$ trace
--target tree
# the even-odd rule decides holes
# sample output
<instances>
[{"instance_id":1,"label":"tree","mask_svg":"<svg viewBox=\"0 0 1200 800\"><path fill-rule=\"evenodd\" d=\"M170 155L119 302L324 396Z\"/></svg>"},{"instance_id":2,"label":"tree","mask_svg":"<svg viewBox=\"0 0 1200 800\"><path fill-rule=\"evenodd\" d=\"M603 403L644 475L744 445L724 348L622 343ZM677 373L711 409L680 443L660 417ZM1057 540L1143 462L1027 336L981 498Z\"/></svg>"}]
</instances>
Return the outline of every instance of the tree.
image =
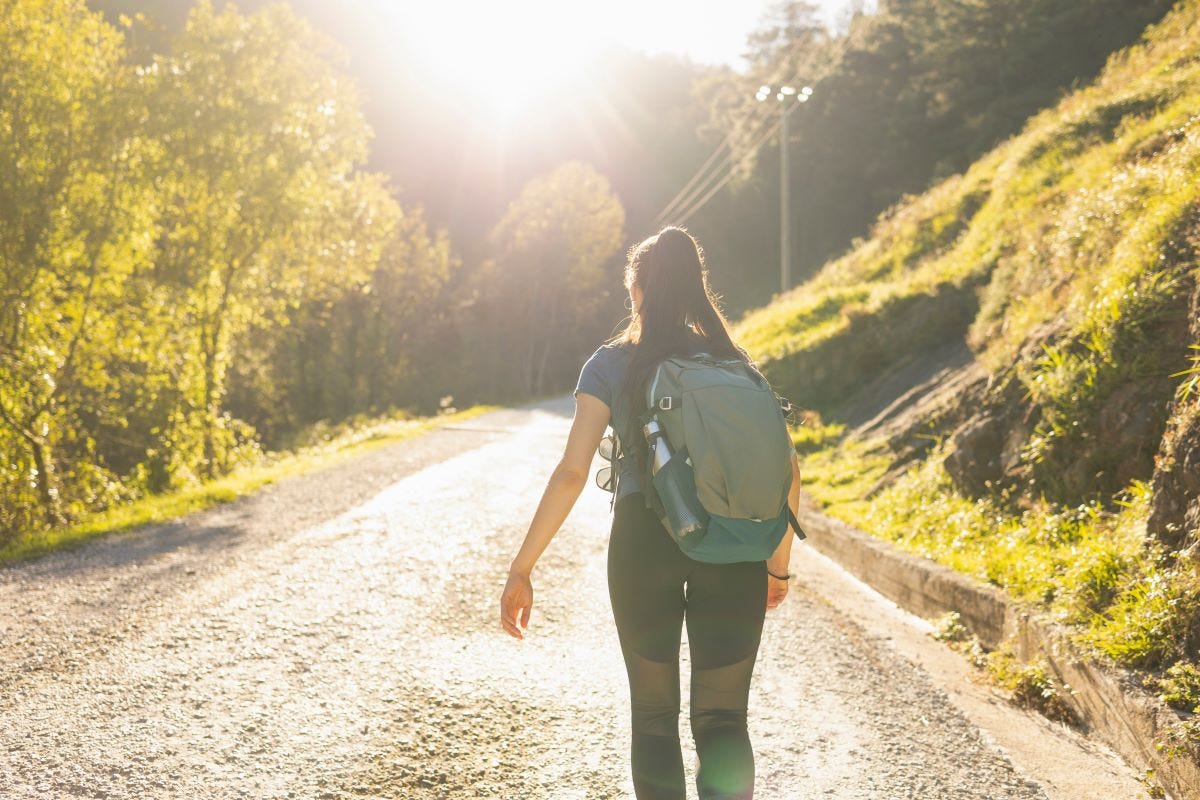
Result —
<instances>
[{"instance_id":1,"label":"tree","mask_svg":"<svg viewBox=\"0 0 1200 800\"><path fill-rule=\"evenodd\" d=\"M436 325L449 300L444 291L458 264L445 234L429 232L420 209L403 209L390 195L380 175L359 176L354 201L344 200L349 227L338 238L356 244L342 269L306 273L297 301L289 304L281 320L265 320L235 342L228 407L239 417L250 421L266 440L277 444L298 427L320 420L342 419L359 412L376 413L403 405L437 406L436 388L430 389L428 375L442 354Z\"/></svg>"},{"instance_id":2,"label":"tree","mask_svg":"<svg viewBox=\"0 0 1200 800\"><path fill-rule=\"evenodd\" d=\"M201 2L166 54L151 56L144 45L130 51L120 30L87 10L82 0L0 0L0 237L0 544L128 499L212 476L261 451L258 432L230 412L230 361L238 358L238 410L257 411L271 403L283 411L267 424L293 426L307 391L333 400L320 407L345 414L382 401L409 377L405 361L425 340L420 321L435 317L420 305L444 287L453 262L444 234L429 235L419 213L400 210L382 176L358 173L369 136L353 88L340 73L327 43L281 5L248 17ZM273 345L300 339L308 348L298 360L304 380L284 381ZM141 21L119 19L137 40Z\"/></svg>"},{"instance_id":3,"label":"tree","mask_svg":"<svg viewBox=\"0 0 1200 800\"><path fill-rule=\"evenodd\" d=\"M535 396L548 390L548 368L566 353L576 357L581 335L594 336L602 321L598 314L607 295L605 263L619 250L623 239L624 209L605 178L585 163L569 162L528 183L491 233L494 259L482 276L483 303L487 316L481 345L490 362L488 369L494 385L509 396Z\"/></svg>"},{"instance_id":4,"label":"tree","mask_svg":"<svg viewBox=\"0 0 1200 800\"><path fill-rule=\"evenodd\" d=\"M134 233L146 224L149 206L145 184L132 178L144 156L142 144L131 135L131 110L136 104L122 59L122 36L79 0L3 0L0 9L0 125L0 427L24 449L29 462L17 456L11 463L33 483L45 523L58 524L65 520L56 473L55 444L71 432L60 429L64 395L85 381L104 382L100 350L131 330L135 320L123 311L123 295L133 272L147 260L149 246Z\"/></svg>"},{"instance_id":5,"label":"tree","mask_svg":"<svg viewBox=\"0 0 1200 800\"><path fill-rule=\"evenodd\" d=\"M222 463L220 432L229 430L230 420L222 411L231 339L254 323L276 314L310 268L347 266L326 236L331 217L340 212L355 165L364 160L369 133L352 86L334 65L343 58L329 42L281 4L247 17L230 6L217 14L208 0L201 0L167 55L156 58L150 68L155 115L150 126L163 148L160 267L186 289L185 311L189 329L194 331L193 360L197 366L188 383L191 405L199 413L205 476L215 475Z\"/></svg>"},{"instance_id":6,"label":"tree","mask_svg":"<svg viewBox=\"0 0 1200 800\"><path fill-rule=\"evenodd\" d=\"M881 0L875 13L852 15L844 33L822 38L805 23L806 3L781 2L749 40L752 69L746 76L730 74L709 83L705 91L714 125L727 133L749 165L742 192L759 185L766 196L778 182L776 147L754 148L762 108L751 98L759 84L801 80L817 89L810 102L792 114L791 168L793 224L801 277L845 249L856 236L864 235L878 215L906 194L924 191L930 184L962 170L1076 82L1090 80L1103 65L1108 54L1130 42L1171 6L1173 0L954 0ZM769 204L744 203L745 212L724 215L724 230L762 229L761 219L772 211ZM771 235L743 248L744 262L752 266L775 262Z\"/></svg>"},{"instance_id":7,"label":"tree","mask_svg":"<svg viewBox=\"0 0 1200 800\"><path fill-rule=\"evenodd\" d=\"M818 5L808 0L783 0L769 7L758 27L747 36L748 55L752 71L756 77L769 83L789 82L802 65L807 66L820 44L828 39L828 33L820 18Z\"/></svg>"}]
</instances>

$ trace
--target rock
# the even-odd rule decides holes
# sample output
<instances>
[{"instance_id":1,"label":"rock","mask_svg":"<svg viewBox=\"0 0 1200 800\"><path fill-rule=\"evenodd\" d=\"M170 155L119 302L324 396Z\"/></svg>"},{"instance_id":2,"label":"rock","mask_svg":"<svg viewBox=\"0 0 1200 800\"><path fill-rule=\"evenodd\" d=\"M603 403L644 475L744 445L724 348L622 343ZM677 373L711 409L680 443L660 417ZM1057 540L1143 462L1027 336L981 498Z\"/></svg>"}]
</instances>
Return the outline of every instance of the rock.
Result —
<instances>
[{"instance_id":1,"label":"rock","mask_svg":"<svg viewBox=\"0 0 1200 800\"><path fill-rule=\"evenodd\" d=\"M971 419L953 435L952 441L954 448L944 461L944 467L959 488L971 495L976 496L986 493L992 485L1004 475L1001 455L1006 434L1004 421L996 416L986 414Z\"/></svg>"},{"instance_id":2,"label":"rock","mask_svg":"<svg viewBox=\"0 0 1200 800\"><path fill-rule=\"evenodd\" d=\"M1172 549L1190 547L1200 541L1200 398L1193 392L1190 397L1176 399L1172 404L1169 419L1154 461L1155 466L1152 480L1153 492L1147 530ZM1193 346L1200 344L1200 285L1196 286L1190 298L1188 337Z\"/></svg>"},{"instance_id":3,"label":"rock","mask_svg":"<svg viewBox=\"0 0 1200 800\"><path fill-rule=\"evenodd\" d=\"M969 495L978 497L990 492L1000 483L1012 483L1019 479L1024 468L1022 450L1036 423L1037 409L1031 408L1015 375L1010 373L993 379L993 387L981 398L963 400L978 403L978 409L952 436L953 449L943 462L945 469L960 490Z\"/></svg>"},{"instance_id":4,"label":"rock","mask_svg":"<svg viewBox=\"0 0 1200 800\"><path fill-rule=\"evenodd\" d=\"M1174 409L1155 460L1151 509L1147 525L1148 531L1172 549L1186 547L1200 538L1200 399L1192 398L1190 402Z\"/></svg>"}]
</instances>

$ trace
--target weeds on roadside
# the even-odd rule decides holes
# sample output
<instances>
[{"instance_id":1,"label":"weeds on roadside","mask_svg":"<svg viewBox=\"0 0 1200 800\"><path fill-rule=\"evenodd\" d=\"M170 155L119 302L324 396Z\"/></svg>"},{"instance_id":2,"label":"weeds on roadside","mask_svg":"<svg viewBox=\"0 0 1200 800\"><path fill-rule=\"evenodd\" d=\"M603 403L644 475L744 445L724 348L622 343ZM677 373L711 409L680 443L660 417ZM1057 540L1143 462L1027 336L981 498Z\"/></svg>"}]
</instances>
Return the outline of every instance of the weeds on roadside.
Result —
<instances>
[{"instance_id":1,"label":"weeds on roadside","mask_svg":"<svg viewBox=\"0 0 1200 800\"><path fill-rule=\"evenodd\" d=\"M931 621L933 629L930 635L961 654L977 669L982 671L995 684L1009 692L1012 701L1022 707L1034 710L1052 720L1074 725L1079 722L1066 699L1070 692L1069 688L1057 681L1044 661L1023 664L1016 659L1008 642L989 652L963 623L958 612L951 611Z\"/></svg>"},{"instance_id":2,"label":"weeds on roadside","mask_svg":"<svg viewBox=\"0 0 1200 800\"><path fill-rule=\"evenodd\" d=\"M1136 779L1146 788L1147 796L1153 800L1161 800L1167 797L1166 793L1162 786L1157 782L1155 769L1146 769L1143 775Z\"/></svg>"},{"instance_id":3,"label":"weeds on roadside","mask_svg":"<svg viewBox=\"0 0 1200 800\"><path fill-rule=\"evenodd\" d=\"M958 612L951 611L931 621L932 626L931 637L963 655L975 669L984 670L987 665L988 653L980 641L962 622Z\"/></svg>"},{"instance_id":4,"label":"weeds on roadside","mask_svg":"<svg viewBox=\"0 0 1200 800\"><path fill-rule=\"evenodd\" d=\"M1005 589L1011 596L1049 613L1053 620L1075 626L1077 641L1124 665L1145 668L1163 667L1177 660L1185 629L1193 614L1200 613L1200 590L1187 570L1178 570L1144 531L1151 491L1145 483L1133 482L1113 509L1098 502L1066 508L1048 502L1017 510L1006 505L1002 497L969 499L957 492L936 453L867 500L863 499L891 463L881 443L845 442L804 456L800 469L806 490L825 506L825 511L903 548Z\"/></svg>"},{"instance_id":5,"label":"weeds on roadside","mask_svg":"<svg viewBox=\"0 0 1200 800\"><path fill-rule=\"evenodd\" d=\"M1181 661L1169 667L1164 678L1159 680L1162 699L1174 708L1200 714L1200 671L1195 664Z\"/></svg>"},{"instance_id":6,"label":"weeds on roadside","mask_svg":"<svg viewBox=\"0 0 1200 800\"><path fill-rule=\"evenodd\" d=\"M861 513L867 504L865 498L872 488L886 472L892 461L882 441L859 441L828 439L829 444L806 455L801 451L800 473L802 488L823 505L842 510L833 514L853 523L856 517L855 508Z\"/></svg>"},{"instance_id":7,"label":"weeds on roadside","mask_svg":"<svg viewBox=\"0 0 1200 800\"><path fill-rule=\"evenodd\" d=\"M1071 725L1078 725L1078 719L1066 699L1072 690L1055 679L1047 663L1041 660L1023 664L1016 660L1008 646L1001 646L987 655L987 671L998 684L1011 692L1012 699L1017 705L1037 711L1049 719Z\"/></svg>"},{"instance_id":8,"label":"weeds on roadside","mask_svg":"<svg viewBox=\"0 0 1200 800\"><path fill-rule=\"evenodd\" d=\"M1168 758L1195 757L1200 747L1200 720L1190 719L1178 723L1169 727L1161 740L1156 743L1156 748Z\"/></svg>"},{"instance_id":9,"label":"weeds on roadside","mask_svg":"<svg viewBox=\"0 0 1200 800\"><path fill-rule=\"evenodd\" d=\"M931 621L933 628L931 635L935 640L947 643L956 643L965 641L969 638L970 633L966 626L962 624L960 614L955 611L951 611Z\"/></svg>"}]
</instances>

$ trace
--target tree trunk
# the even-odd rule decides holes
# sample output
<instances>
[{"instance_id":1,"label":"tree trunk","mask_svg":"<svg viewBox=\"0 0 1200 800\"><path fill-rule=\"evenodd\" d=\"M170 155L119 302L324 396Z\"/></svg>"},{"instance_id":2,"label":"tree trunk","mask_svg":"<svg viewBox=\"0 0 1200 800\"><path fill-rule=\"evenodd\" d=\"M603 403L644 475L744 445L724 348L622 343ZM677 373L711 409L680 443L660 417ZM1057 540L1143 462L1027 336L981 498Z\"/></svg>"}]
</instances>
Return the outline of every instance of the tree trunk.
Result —
<instances>
[{"instance_id":1,"label":"tree trunk","mask_svg":"<svg viewBox=\"0 0 1200 800\"><path fill-rule=\"evenodd\" d=\"M202 406L204 416L203 423L203 462L202 475L207 481L214 478L218 475L216 446L214 434L219 405L217 378L217 360L219 356L220 326L218 321L215 331L204 343L203 387Z\"/></svg>"},{"instance_id":2,"label":"tree trunk","mask_svg":"<svg viewBox=\"0 0 1200 800\"><path fill-rule=\"evenodd\" d=\"M539 395L546 390L546 361L550 360L550 351L554 344L557 340L556 335L557 332L553 330L553 318L551 318L551 323L550 330L546 330L546 337L540 342L541 346L541 358L538 362L538 373L534 379L534 395Z\"/></svg>"},{"instance_id":3,"label":"tree trunk","mask_svg":"<svg viewBox=\"0 0 1200 800\"><path fill-rule=\"evenodd\" d=\"M53 459L49 446L43 438L22 432L29 445L37 472L37 489L45 520L49 527L61 527L67 523L62 511L60 494L55 481Z\"/></svg>"},{"instance_id":4,"label":"tree trunk","mask_svg":"<svg viewBox=\"0 0 1200 800\"><path fill-rule=\"evenodd\" d=\"M215 446L213 434L213 417L211 413L214 375L213 354L206 352L204 358L202 405L203 421L203 457L202 474L205 479L212 479L215 474L214 464L215 458Z\"/></svg>"},{"instance_id":5,"label":"tree trunk","mask_svg":"<svg viewBox=\"0 0 1200 800\"><path fill-rule=\"evenodd\" d=\"M557 306L552 306L551 311L539 343L542 350L534 382L534 394L539 395L545 390L545 374L548 357L553 346L558 340L558 333L555 329L557 318Z\"/></svg>"},{"instance_id":6,"label":"tree trunk","mask_svg":"<svg viewBox=\"0 0 1200 800\"><path fill-rule=\"evenodd\" d=\"M212 332L206 338L203 331L201 335L204 348L203 403L205 417L204 432L204 478L213 479L218 475L214 433L214 423L218 416L220 401L220 392L217 379L218 361L221 356L224 321L228 310L232 284L238 271L237 266L229 265L223 279L220 299L211 316Z\"/></svg>"},{"instance_id":7,"label":"tree trunk","mask_svg":"<svg viewBox=\"0 0 1200 800\"><path fill-rule=\"evenodd\" d=\"M66 519L62 511L60 494L54 474L54 460L48 444L44 438L33 433L40 412L36 413L28 426L19 422L0 405L0 420L24 440L28 444L37 473L36 486L45 521L51 527L58 527L66 524Z\"/></svg>"},{"instance_id":8,"label":"tree trunk","mask_svg":"<svg viewBox=\"0 0 1200 800\"><path fill-rule=\"evenodd\" d=\"M360 391L362 351L361 338L362 340L361 321L363 315L355 314L350 321L345 359L346 374L343 391L338 394L337 401L338 405L337 416L343 418L362 410L359 400L361 396ZM360 301L356 297L356 305Z\"/></svg>"}]
</instances>

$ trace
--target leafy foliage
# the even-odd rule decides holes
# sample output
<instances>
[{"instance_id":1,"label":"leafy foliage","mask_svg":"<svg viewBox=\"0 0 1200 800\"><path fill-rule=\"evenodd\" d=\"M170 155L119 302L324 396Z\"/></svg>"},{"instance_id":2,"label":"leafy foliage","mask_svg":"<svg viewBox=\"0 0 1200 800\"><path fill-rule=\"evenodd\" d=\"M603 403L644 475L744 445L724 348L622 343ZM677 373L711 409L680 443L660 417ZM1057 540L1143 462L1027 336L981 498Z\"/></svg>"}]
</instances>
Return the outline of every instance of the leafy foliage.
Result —
<instances>
[{"instance_id":1,"label":"leafy foliage","mask_svg":"<svg viewBox=\"0 0 1200 800\"><path fill-rule=\"evenodd\" d=\"M123 67L121 37L80 2L7 0L0 7L0 83L5 95L0 107L0 342L0 452L6 453L3 476L5 501L0 512L0 533L35 521L34 508L50 523L60 523L78 505L119 495L110 472L90 460L97 442L74 433L84 409L78 401L91 396L110 397L118 391L106 367L107 349L97 342L117 340L144 354L141 336L146 329L136 307L125 302L127 292L136 296L151 244L139 233L151 214L150 197L137 179L146 148L131 136L131 109L137 106L128 71ZM101 425L120 427L123 421L120 409L106 402ZM27 504L15 499L25 496L37 499Z\"/></svg>"},{"instance_id":2,"label":"leafy foliage","mask_svg":"<svg viewBox=\"0 0 1200 800\"><path fill-rule=\"evenodd\" d=\"M1066 700L1071 689L1058 683L1048 665L1043 661L1026 664L1019 663L1008 650L1002 647L986 655L986 667L999 684L1010 691L1014 702L1023 707L1035 710L1047 718L1069 724L1078 724L1078 719Z\"/></svg>"},{"instance_id":3,"label":"leafy foliage","mask_svg":"<svg viewBox=\"0 0 1200 800\"><path fill-rule=\"evenodd\" d=\"M1162 690L1161 696L1166 702L1174 707L1194 713L1200 713L1200 671L1195 664L1182 661L1172 665L1166 672L1166 676L1159 682Z\"/></svg>"},{"instance_id":4,"label":"leafy foliage","mask_svg":"<svg viewBox=\"0 0 1200 800\"><path fill-rule=\"evenodd\" d=\"M419 211L401 210L381 177L360 172L369 135L354 88L338 66L342 58L326 39L280 4L248 16L201 1L162 53L128 53L125 33L77 0L5 0L0 5L0 219L0 532L0 546L19 546L44 532L155 492L187 488L261 457L263 431L279 438L322 416L392 409L411 380L407 355L419 344L420 300L447 282L455 264L444 236L428 232ZM370 346L275 360L306 328L314 308L332 308L334 339L368 319ZM308 396L315 386L345 388L334 403ZM327 372L332 357L352 375L346 387ZM124 18L120 24L135 37L142 22ZM230 366L240 383L230 397ZM366 378L387 377L363 391Z\"/></svg>"},{"instance_id":5,"label":"leafy foliage","mask_svg":"<svg viewBox=\"0 0 1200 800\"><path fill-rule=\"evenodd\" d=\"M778 148L749 152L757 138L744 122L763 116L752 97L760 84L811 84L816 90L811 100L793 113L795 141L791 147L792 219L802 276L841 252L888 207L968 168L982 155L1019 130L1030 116L1056 102L1065 90L1094 78L1114 50L1132 43L1173 5L1172 0L1084 0L1068 3L1051 0L881 0L875 13L853 15L844 33L825 37L814 33L812 3L782 2L750 41L750 74L713 77L706 92L716 126L738 143L739 151L757 162L746 184L763 189L746 197L741 217L704 216L704 223L722 230L774 211L777 202ZM752 264L750 281L766 290L779 254L770 240L758 242L741 256Z\"/></svg>"}]
</instances>

